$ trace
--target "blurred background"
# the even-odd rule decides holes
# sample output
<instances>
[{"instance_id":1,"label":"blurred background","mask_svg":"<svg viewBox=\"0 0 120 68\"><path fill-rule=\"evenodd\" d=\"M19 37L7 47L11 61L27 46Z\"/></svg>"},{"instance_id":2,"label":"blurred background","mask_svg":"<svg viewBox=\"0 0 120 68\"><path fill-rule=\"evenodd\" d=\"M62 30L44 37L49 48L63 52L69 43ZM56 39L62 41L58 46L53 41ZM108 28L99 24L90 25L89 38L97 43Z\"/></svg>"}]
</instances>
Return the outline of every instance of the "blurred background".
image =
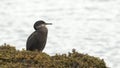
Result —
<instances>
[{"instance_id":1,"label":"blurred background","mask_svg":"<svg viewBox=\"0 0 120 68\"><path fill-rule=\"evenodd\" d=\"M73 49L74 47L78 52L87 54L94 56L101 57L99 58L104 59L108 67L113 68L119 68L120 66L120 59L119 61L120 53L120 0L0 0L0 45L4 44L5 43L15 46L17 50L25 49L26 47L26 41L29 35L34 31L33 26L34 23L38 20L43 20L46 22L54 23L53 24L52 26L47 26L49 30L47 45L43 51L51 55L58 53L58 54L67 53Z\"/></svg>"}]
</instances>

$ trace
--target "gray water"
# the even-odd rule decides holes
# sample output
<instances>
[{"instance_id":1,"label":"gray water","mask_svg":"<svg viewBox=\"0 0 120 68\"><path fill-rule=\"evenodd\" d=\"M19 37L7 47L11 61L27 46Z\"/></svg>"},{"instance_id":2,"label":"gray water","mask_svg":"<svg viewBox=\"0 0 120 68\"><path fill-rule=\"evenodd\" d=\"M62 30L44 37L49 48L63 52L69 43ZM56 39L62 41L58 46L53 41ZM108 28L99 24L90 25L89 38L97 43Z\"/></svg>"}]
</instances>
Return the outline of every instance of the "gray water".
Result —
<instances>
[{"instance_id":1,"label":"gray water","mask_svg":"<svg viewBox=\"0 0 120 68\"><path fill-rule=\"evenodd\" d=\"M8 43L16 47L16 48L20 50L23 48L25 48L26 40L30 34L34 31L33 26L34 22L38 20L44 20L44 21L53 23L53 25L51 26L47 26L49 30L49 32L48 39L46 47L43 52L49 53L47 54L53 55L56 53L66 53L70 51L74 48L79 52L83 53L87 53L90 55L99 57L102 59L104 59L107 64L108 67L115 68L119 68L120 66L120 49L120 0L0 0L0 44Z\"/></svg>"}]
</instances>

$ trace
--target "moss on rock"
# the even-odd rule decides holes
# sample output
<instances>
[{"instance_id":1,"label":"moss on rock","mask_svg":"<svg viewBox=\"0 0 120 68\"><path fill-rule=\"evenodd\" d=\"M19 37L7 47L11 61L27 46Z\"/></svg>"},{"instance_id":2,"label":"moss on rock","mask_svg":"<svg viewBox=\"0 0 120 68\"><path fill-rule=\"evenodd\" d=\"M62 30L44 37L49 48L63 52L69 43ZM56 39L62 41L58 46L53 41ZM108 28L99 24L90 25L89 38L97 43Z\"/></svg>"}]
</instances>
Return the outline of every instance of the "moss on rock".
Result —
<instances>
[{"instance_id":1,"label":"moss on rock","mask_svg":"<svg viewBox=\"0 0 120 68\"><path fill-rule=\"evenodd\" d=\"M0 48L0 68L107 68L105 63L103 59L99 59L98 57L90 56L86 54L82 54L75 51L75 49L72 50L72 53L69 52L68 54L64 54L60 55L57 54L53 56L49 56L48 54L42 52L34 51L28 51L24 50L20 51L15 49L15 47L5 44L3 45L1 45Z\"/></svg>"}]
</instances>

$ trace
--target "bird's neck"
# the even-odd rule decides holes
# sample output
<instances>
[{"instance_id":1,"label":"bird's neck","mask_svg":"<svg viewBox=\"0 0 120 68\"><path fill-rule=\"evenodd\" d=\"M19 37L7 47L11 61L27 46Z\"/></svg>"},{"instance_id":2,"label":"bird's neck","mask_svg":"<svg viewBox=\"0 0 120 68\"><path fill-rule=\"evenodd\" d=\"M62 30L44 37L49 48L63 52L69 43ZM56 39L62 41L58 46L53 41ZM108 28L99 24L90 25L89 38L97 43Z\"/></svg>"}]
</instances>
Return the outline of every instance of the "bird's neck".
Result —
<instances>
[{"instance_id":1,"label":"bird's neck","mask_svg":"<svg viewBox=\"0 0 120 68\"><path fill-rule=\"evenodd\" d=\"M42 27L38 29L35 31L42 32L47 32L49 30L45 27Z\"/></svg>"}]
</instances>

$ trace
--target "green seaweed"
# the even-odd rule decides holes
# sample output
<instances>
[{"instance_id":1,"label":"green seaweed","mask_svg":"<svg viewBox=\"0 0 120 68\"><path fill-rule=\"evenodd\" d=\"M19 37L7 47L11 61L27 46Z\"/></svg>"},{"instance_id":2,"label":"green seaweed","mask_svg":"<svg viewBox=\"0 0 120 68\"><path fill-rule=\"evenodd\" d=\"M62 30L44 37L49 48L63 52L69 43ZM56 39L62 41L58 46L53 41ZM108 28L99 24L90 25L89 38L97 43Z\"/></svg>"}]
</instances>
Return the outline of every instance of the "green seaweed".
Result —
<instances>
[{"instance_id":1,"label":"green seaweed","mask_svg":"<svg viewBox=\"0 0 120 68\"><path fill-rule=\"evenodd\" d=\"M73 49L72 52L67 53L69 54L57 54L53 56L51 56L43 52L35 51L31 51L21 50L21 51L14 49L16 48L7 44L3 44L5 45L1 45L0 48L0 68L107 68L105 63L103 59L97 58L99 57L90 56L87 54L82 54L75 51L77 50Z\"/></svg>"}]
</instances>

